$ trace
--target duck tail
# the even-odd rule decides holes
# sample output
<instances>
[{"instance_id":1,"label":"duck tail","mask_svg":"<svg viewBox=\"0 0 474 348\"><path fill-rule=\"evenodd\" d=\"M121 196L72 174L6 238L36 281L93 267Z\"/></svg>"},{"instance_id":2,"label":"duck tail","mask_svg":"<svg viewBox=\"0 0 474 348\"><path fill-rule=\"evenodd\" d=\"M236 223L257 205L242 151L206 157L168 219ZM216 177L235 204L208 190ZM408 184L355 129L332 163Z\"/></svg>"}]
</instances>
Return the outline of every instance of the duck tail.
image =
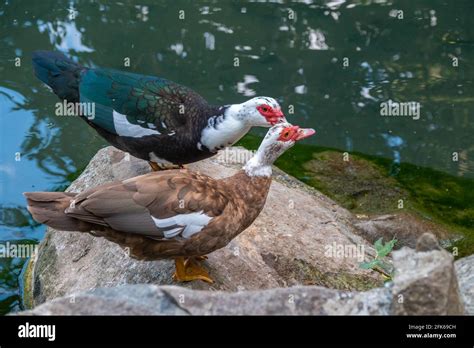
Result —
<instances>
[{"instance_id":1,"label":"duck tail","mask_svg":"<svg viewBox=\"0 0 474 348\"><path fill-rule=\"evenodd\" d=\"M24 195L27 199L27 208L37 222L47 225L57 230L74 231L90 231L90 224L86 222L73 218L65 214L65 210L70 206L72 201L77 194L76 193L62 192L25 192Z\"/></svg>"},{"instance_id":2,"label":"duck tail","mask_svg":"<svg viewBox=\"0 0 474 348\"><path fill-rule=\"evenodd\" d=\"M44 51L35 51L32 56L32 60L35 74L37 78L51 87L56 95L61 99L70 102L79 102L79 83L82 72L86 70L86 68L78 64L63 54L58 52Z\"/></svg>"}]
</instances>

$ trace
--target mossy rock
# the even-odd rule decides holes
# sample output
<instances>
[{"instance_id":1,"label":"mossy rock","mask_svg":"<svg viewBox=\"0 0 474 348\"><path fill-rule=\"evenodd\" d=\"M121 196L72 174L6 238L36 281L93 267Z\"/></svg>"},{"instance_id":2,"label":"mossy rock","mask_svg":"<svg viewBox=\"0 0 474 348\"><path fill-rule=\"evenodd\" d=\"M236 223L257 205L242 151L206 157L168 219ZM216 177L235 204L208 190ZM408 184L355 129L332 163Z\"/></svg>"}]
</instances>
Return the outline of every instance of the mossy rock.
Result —
<instances>
[{"instance_id":1,"label":"mossy rock","mask_svg":"<svg viewBox=\"0 0 474 348\"><path fill-rule=\"evenodd\" d=\"M390 159L358 153L349 153L349 161L344 161L344 153L340 150L297 143L293 148L283 154L275 163L280 169L322 192L356 214L380 215L385 214L410 214L411 218L419 220L420 225L425 223L430 226L436 225L437 235L449 235L442 244L458 258L474 254L474 179L455 176L435 170L407 163L395 163ZM250 149L257 149L262 139L249 133L238 144ZM403 211L399 210L399 199L403 199Z\"/></svg>"},{"instance_id":2,"label":"mossy rock","mask_svg":"<svg viewBox=\"0 0 474 348\"><path fill-rule=\"evenodd\" d=\"M23 297L22 295L23 307L26 309L31 309L34 307L33 290L33 273L35 261L35 255L33 255L28 261L25 267L23 275Z\"/></svg>"},{"instance_id":3,"label":"mossy rock","mask_svg":"<svg viewBox=\"0 0 474 348\"><path fill-rule=\"evenodd\" d=\"M409 193L402 188L394 178L385 176L379 166L366 160L353 156L332 151L326 151L313 154L313 159L303 164L303 168L311 174L310 184L331 197L348 209L356 213L378 214L396 211L401 203L404 208L408 201Z\"/></svg>"},{"instance_id":4,"label":"mossy rock","mask_svg":"<svg viewBox=\"0 0 474 348\"><path fill-rule=\"evenodd\" d=\"M408 164L403 164L396 166L386 160L358 154L344 154L337 151L326 150L319 152L314 152L312 159L301 165L305 172L305 176L309 177L307 183L323 192L354 213L376 215L392 213L407 217L407 221L418 226L424 226L440 238L445 238L441 243L458 257L474 254L474 211L473 202L464 198L473 196L474 181L469 179L457 178L444 173Z\"/></svg>"}]
</instances>

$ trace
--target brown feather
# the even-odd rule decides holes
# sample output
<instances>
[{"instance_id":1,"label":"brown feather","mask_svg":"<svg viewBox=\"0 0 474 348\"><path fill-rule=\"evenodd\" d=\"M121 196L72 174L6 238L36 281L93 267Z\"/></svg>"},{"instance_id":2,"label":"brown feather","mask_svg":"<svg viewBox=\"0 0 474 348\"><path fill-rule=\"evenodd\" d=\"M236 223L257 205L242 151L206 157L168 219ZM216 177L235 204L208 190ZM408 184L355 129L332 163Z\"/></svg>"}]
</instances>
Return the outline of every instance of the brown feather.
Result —
<instances>
[{"instance_id":1,"label":"brown feather","mask_svg":"<svg viewBox=\"0 0 474 348\"><path fill-rule=\"evenodd\" d=\"M37 192L38 200L43 200L50 211L63 210L56 213L82 226L81 232L86 225L90 233L107 239L129 249L131 256L141 259L148 260L181 256L194 256L207 254L226 245L253 222L263 208L271 181L271 177L248 177L243 170L229 178L218 180L186 170L171 170L164 172L155 172L118 182L102 185L77 195L54 193L50 199ZM187 214L201 212L212 218L207 225L187 239L178 236L171 239L164 239L164 232L177 226L169 226L165 229L157 227L152 218L164 219L181 214ZM34 213L33 218L52 226L50 215ZM74 204L70 205L71 197L74 197Z\"/></svg>"}]
</instances>

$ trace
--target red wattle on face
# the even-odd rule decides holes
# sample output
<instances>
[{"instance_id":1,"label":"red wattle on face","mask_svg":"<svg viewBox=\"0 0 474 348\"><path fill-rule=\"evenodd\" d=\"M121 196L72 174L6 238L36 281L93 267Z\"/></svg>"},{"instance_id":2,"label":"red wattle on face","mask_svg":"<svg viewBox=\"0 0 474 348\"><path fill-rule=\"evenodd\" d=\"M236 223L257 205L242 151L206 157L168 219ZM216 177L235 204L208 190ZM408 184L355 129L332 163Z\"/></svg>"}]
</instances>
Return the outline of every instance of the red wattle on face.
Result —
<instances>
[{"instance_id":1,"label":"red wattle on face","mask_svg":"<svg viewBox=\"0 0 474 348\"><path fill-rule=\"evenodd\" d=\"M300 128L299 126L295 126L291 125L292 126L286 127L280 132L280 134L278 140L281 141L288 141L292 140L295 141L295 140L298 135Z\"/></svg>"},{"instance_id":2,"label":"red wattle on face","mask_svg":"<svg viewBox=\"0 0 474 348\"><path fill-rule=\"evenodd\" d=\"M272 125L274 125L281 122L286 122L286 119L281 109L272 108L271 106L267 105L261 105L257 107L257 109L261 115L265 117L268 122Z\"/></svg>"},{"instance_id":3,"label":"red wattle on face","mask_svg":"<svg viewBox=\"0 0 474 348\"><path fill-rule=\"evenodd\" d=\"M309 137L315 134L316 133L314 129L310 128L301 128L298 126L293 126L293 125L283 129L280 133L280 135L278 139L280 141L298 141Z\"/></svg>"}]
</instances>

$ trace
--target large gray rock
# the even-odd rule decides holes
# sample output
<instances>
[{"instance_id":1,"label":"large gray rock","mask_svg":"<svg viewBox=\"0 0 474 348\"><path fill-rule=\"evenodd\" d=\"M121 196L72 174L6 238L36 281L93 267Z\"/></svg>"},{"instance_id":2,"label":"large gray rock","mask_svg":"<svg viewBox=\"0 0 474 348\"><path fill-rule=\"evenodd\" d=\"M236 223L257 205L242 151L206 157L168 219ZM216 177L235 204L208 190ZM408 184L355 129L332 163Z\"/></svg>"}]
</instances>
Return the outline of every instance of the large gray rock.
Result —
<instances>
[{"instance_id":1,"label":"large gray rock","mask_svg":"<svg viewBox=\"0 0 474 348\"><path fill-rule=\"evenodd\" d=\"M455 262L455 267L459 285L465 307L466 313L474 316L474 255L460 259Z\"/></svg>"},{"instance_id":2,"label":"large gray rock","mask_svg":"<svg viewBox=\"0 0 474 348\"><path fill-rule=\"evenodd\" d=\"M327 254L328 248L342 246L363 248L367 258L375 253L363 238L355 234L351 214L328 198L280 171L276 170L265 207L256 221L226 247L209 255L206 265L215 281L212 285L198 281L178 285L194 289L235 291L264 289L302 285L318 285L341 290L364 290L379 286L384 282L378 273L360 269L358 254L346 255ZM66 232L49 228L36 256L26 273L26 302L34 306L55 298L90 289L140 283L162 285L176 284L172 279L175 264L169 260L145 262L132 259L118 246L101 238L96 238L86 233ZM77 192L108 182L127 178L149 172L148 164L110 146L99 151L79 178L69 187L68 191ZM245 159L249 154L247 150L233 148L225 151L220 156L190 165L189 168L218 178L232 175L242 164L229 163L236 159Z\"/></svg>"},{"instance_id":3,"label":"large gray rock","mask_svg":"<svg viewBox=\"0 0 474 348\"><path fill-rule=\"evenodd\" d=\"M347 292L314 286L301 286L286 288L280 288L257 291L247 291L234 293L192 290L175 286L137 285L126 285L121 287L97 289L87 292L56 299L41 305L32 310L19 313L21 315L386 315L390 313L391 301L390 290L385 288L371 290L367 292L359 293Z\"/></svg>"},{"instance_id":4,"label":"large gray rock","mask_svg":"<svg viewBox=\"0 0 474 348\"><path fill-rule=\"evenodd\" d=\"M58 298L40 305L33 310L19 313L21 315L244 315L412 315L454 315L465 314L458 287L451 255L438 247L437 243L423 243L423 251L417 251L405 247L394 253L395 276L393 281L382 287L363 292L338 290L315 286L298 286L283 288L232 292L193 290L175 286L160 286L145 284L129 285L91 290ZM464 299L471 307L473 302L472 269L474 256L457 262L457 267ZM425 235L424 239L434 241L431 237Z\"/></svg>"},{"instance_id":5,"label":"large gray rock","mask_svg":"<svg viewBox=\"0 0 474 348\"><path fill-rule=\"evenodd\" d=\"M300 286L262 290L230 292L193 290L175 286L137 285L130 285L99 289L70 295L47 302L30 311L21 312L20 315L192 315L377 315L447 315L464 314L463 301L459 292L452 256L438 246L433 237L425 234L423 240L432 242L423 244L423 251L416 251L405 247L394 253L395 278L383 287L363 292L335 290L317 286ZM467 312L472 314L473 292L472 280L474 256L457 261L456 267L467 308Z\"/></svg>"},{"instance_id":6,"label":"large gray rock","mask_svg":"<svg viewBox=\"0 0 474 348\"><path fill-rule=\"evenodd\" d=\"M454 269L453 256L444 250L440 250L437 245L433 245L434 250L427 250L418 252L412 249L405 247L399 250L393 252L393 261L395 269L392 292L393 294L394 314L401 315L460 315L465 313L464 308L463 301L460 294L456 273Z\"/></svg>"}]
</instances>

